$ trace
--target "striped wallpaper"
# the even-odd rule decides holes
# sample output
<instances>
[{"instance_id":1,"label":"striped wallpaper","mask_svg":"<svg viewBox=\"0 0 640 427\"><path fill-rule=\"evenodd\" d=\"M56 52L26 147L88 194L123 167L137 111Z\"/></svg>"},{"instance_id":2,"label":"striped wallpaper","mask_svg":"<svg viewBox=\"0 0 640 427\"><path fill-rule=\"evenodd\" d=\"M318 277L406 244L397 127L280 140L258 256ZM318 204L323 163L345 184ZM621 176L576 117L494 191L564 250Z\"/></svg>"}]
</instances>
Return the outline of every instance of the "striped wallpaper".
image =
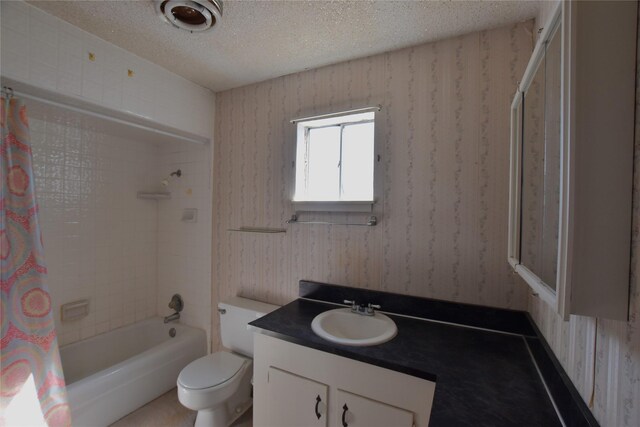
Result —
<instances>
[{"instance_id":1,"label":"striped wallpaper","mask_svg":"<svg viewBox=\"0 0 640 427\"><path fill-rule=\"evenodd\" d=\"M509 132L509 107L518 81L533 49L532 21L301 72L216 94L214 173L213 264L213 303L235 294L281 304L295 299L300 278L407 294L518 309L526 309L527 289L514 275L506 262ZM373 211L380 221L377 227L363 227L284 224L293 212L290 197L294 186L292 164L295 148L295 127L288 120L302 115L323 113L378 104L383 106L376 118L381 158L378 200ZM338 222L363 222L366 214L301 214L305 217ZM286 227L286 234L257 234L226 231L241 226ZM214 345L216 349L217 316L213 316Z\"/></svg>"},{"instance_id":2,"label":"striped wallpaper","mask_svg":"<svg viewBox=\"0 0 640 427\"><path fill-rule=\"evenodd\" d=\"M640 422L640 259L640 128L637 132L634 205L633 254L630 322L620 322L577 316L564 323L544 302L528 295L527 287L514 277L506 263L506 244L509 106L517 80L521 77L533 47L530 22L428 44L286 76L217 94L214 194L213 301L238 294L281 304L296 298L297 281L302 278L409 294L520 309L528 308L573 381L603 427L638 427ZM299 116L379 103L384 107L379 116L382 142L382 179L379 202L374 209L381 223L375 228L359 227L284 225L292 212L288 197L293 186L290 168L296 139L289 119ZM234 234L225 230L242 225L288 227L285 235ZM536 27L542 26L554 3L547 2ZM214 349L219 345L217 316L213 316ZM317 214L316 219L345 220L340 214ZM363 220L363 215L351 214L349 220Z\"/></svg>"}]
</instances>

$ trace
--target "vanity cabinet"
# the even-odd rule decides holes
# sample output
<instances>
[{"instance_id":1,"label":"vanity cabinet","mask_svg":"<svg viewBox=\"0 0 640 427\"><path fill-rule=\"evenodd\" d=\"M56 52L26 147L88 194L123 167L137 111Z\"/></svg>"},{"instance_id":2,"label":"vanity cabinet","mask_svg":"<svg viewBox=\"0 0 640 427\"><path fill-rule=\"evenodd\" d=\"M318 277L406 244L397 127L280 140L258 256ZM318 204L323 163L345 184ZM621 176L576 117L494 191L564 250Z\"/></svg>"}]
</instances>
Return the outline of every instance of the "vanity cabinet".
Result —
<instances>
[{"instance_id":1,"label":"vanity cabinet","mask_svg":"<svg viewBox=\"0 0 640 427\"><path fill-rule=\"evenodd\" d=\"M435 387L433 382L288 342L274 337L256 333L254 340L254 427L298 427L302 426L325 427L420 427L428 425Z\"/></svg>"},{"instance_id":2,"label":"vanity cabinet","mask_svg":"<svg viewBox=\"0 0 640 427\"><path fill-rule=\"evenodd\" d=\"M412 427L414 419L414 413L408 410L396 407L352 393L338 389L337 392L337 401L344 406L337 408L341 411L338 421L333 425L343 426L346 424L351 427L386 427L390 426L405 427Z\"/></svg>"},{"instance_id":3,"label":"vanity cabinet","mask_svg":"<svg viewBox=\"0 0 640 427\"><path fill-rule=\"evenodd\" d=\"M304 426L313 427L327 427L326 405L329 386L274 367L268 367L264 399L267 412L260 421L264 425L288 427Z\"/></svg>"},{"instance_id":4,"label":"vanity cabinet","mask_svg":"<svg viewBox=\"0 0 640 427\"><path fill-rule=\"evenodd\" d=\"M513 101L511 111L510 202L508 260L516 272L529 284L535 295L547 302L566 320L572 314L623 320L628 318L634 141L637 16L637 2L605 1L586 2L562 1L544 27Z\"/></svg>"}]
</instances>

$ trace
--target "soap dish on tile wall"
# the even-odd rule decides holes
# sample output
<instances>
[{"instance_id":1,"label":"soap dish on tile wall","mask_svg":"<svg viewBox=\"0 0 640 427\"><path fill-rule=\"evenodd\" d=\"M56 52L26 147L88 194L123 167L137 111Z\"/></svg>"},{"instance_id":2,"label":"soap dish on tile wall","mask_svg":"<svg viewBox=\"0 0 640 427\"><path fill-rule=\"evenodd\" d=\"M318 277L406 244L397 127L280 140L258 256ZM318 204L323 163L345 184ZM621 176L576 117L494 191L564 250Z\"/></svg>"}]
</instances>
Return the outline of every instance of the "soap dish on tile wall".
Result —
<instances>
[{"instance_id":1,"label":"soap dish on tile wall","mask_svg":"<svg viewBox=\"0 0 640 427\"><path fill-rule=\"evenodd\" d=\"M60 312L61 310L61 321L67 321L77 320L87 316L89 312L89 300L87 299L80 300L71 302L61 305Z\"/></svg>"},{"instance_id":2,"label":"soap dish on tile wall","mask_svg":"<svg viewBox=\"0 0 640 427\"><path fill-rule=\"evenodd\" d=\"M150 199L154 200L169 199L171 198L171 193L169 192L152 192L140 191L138 192L137 193L137 198L140 199Z\"/></svg>"},{"instance_id":3,"label":"soap dish on tile wall","mask_svg":"<svg viewBox=\"0 0 640 427\"><path fill-rule=\"evenodd\" d=\"M197 216L198 210L194 208L185 208L182 213L181 220L183 222L192 223L196 223L197 221Z\"/></svg>"}]
</instances>

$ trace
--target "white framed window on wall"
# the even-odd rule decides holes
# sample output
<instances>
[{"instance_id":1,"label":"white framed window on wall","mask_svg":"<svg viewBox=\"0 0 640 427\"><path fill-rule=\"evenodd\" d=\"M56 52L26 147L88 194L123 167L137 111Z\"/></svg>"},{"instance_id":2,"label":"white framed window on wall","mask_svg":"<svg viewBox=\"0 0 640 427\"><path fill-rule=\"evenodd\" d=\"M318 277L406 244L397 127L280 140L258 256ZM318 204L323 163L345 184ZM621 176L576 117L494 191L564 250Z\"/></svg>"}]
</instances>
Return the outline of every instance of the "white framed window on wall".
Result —
<instances>
[{"instance_id":1,"label":"white framed window on wall","mask_svg":"<svg viewBox=\"0 0 640 427\"><path fill-rule=\"evenodd\" d=\"M294 204L297 210L338 211L371 211L374 202L375 158L375 118L378 107L364 109L294 120L297 127Z\"/></svg>"}]
</instances>

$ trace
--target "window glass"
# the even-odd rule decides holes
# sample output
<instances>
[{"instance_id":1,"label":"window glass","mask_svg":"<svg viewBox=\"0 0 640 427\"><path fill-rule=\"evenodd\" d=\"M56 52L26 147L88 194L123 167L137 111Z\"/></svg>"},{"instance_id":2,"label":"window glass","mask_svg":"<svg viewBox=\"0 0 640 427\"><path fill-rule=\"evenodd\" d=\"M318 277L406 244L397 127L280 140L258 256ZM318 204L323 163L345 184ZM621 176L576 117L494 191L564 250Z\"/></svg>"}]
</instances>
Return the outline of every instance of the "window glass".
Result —
<instances>
[{"instance_id":1,"label":"window glass","mask_svg":"<svg viewBox=\"0 0 640 427\"><path fill-rule=\"evenodd\" d=\"M342 199L347 200L373 200L373 165L374 149L373 145L374 127L373 122L359 124L347 125L343 127L342 144Z\"/></svg>"},{"instance_id":2,"label":"window glass","mask_svg":"<svg viewBox=\"0 0 640 427\"><path fill-rule=\"evenodd\" d=\"M308 133L307 164L308 176L306 181L307 183L307 195L315 200L339 200L340 168L340 132L341 128L337 126L314 128L309 129Z\"/></svg>"},{"instance_id":3,"label":"window glass","mask_svg":"<svg viewBox=\"0 0 640 427\"><path fill-rule=\"evenodd\" d=\"M374 112L369 112L297 122L296 184L294 201L373 201L374 163Z\"/></svg>"}]
</instances>

